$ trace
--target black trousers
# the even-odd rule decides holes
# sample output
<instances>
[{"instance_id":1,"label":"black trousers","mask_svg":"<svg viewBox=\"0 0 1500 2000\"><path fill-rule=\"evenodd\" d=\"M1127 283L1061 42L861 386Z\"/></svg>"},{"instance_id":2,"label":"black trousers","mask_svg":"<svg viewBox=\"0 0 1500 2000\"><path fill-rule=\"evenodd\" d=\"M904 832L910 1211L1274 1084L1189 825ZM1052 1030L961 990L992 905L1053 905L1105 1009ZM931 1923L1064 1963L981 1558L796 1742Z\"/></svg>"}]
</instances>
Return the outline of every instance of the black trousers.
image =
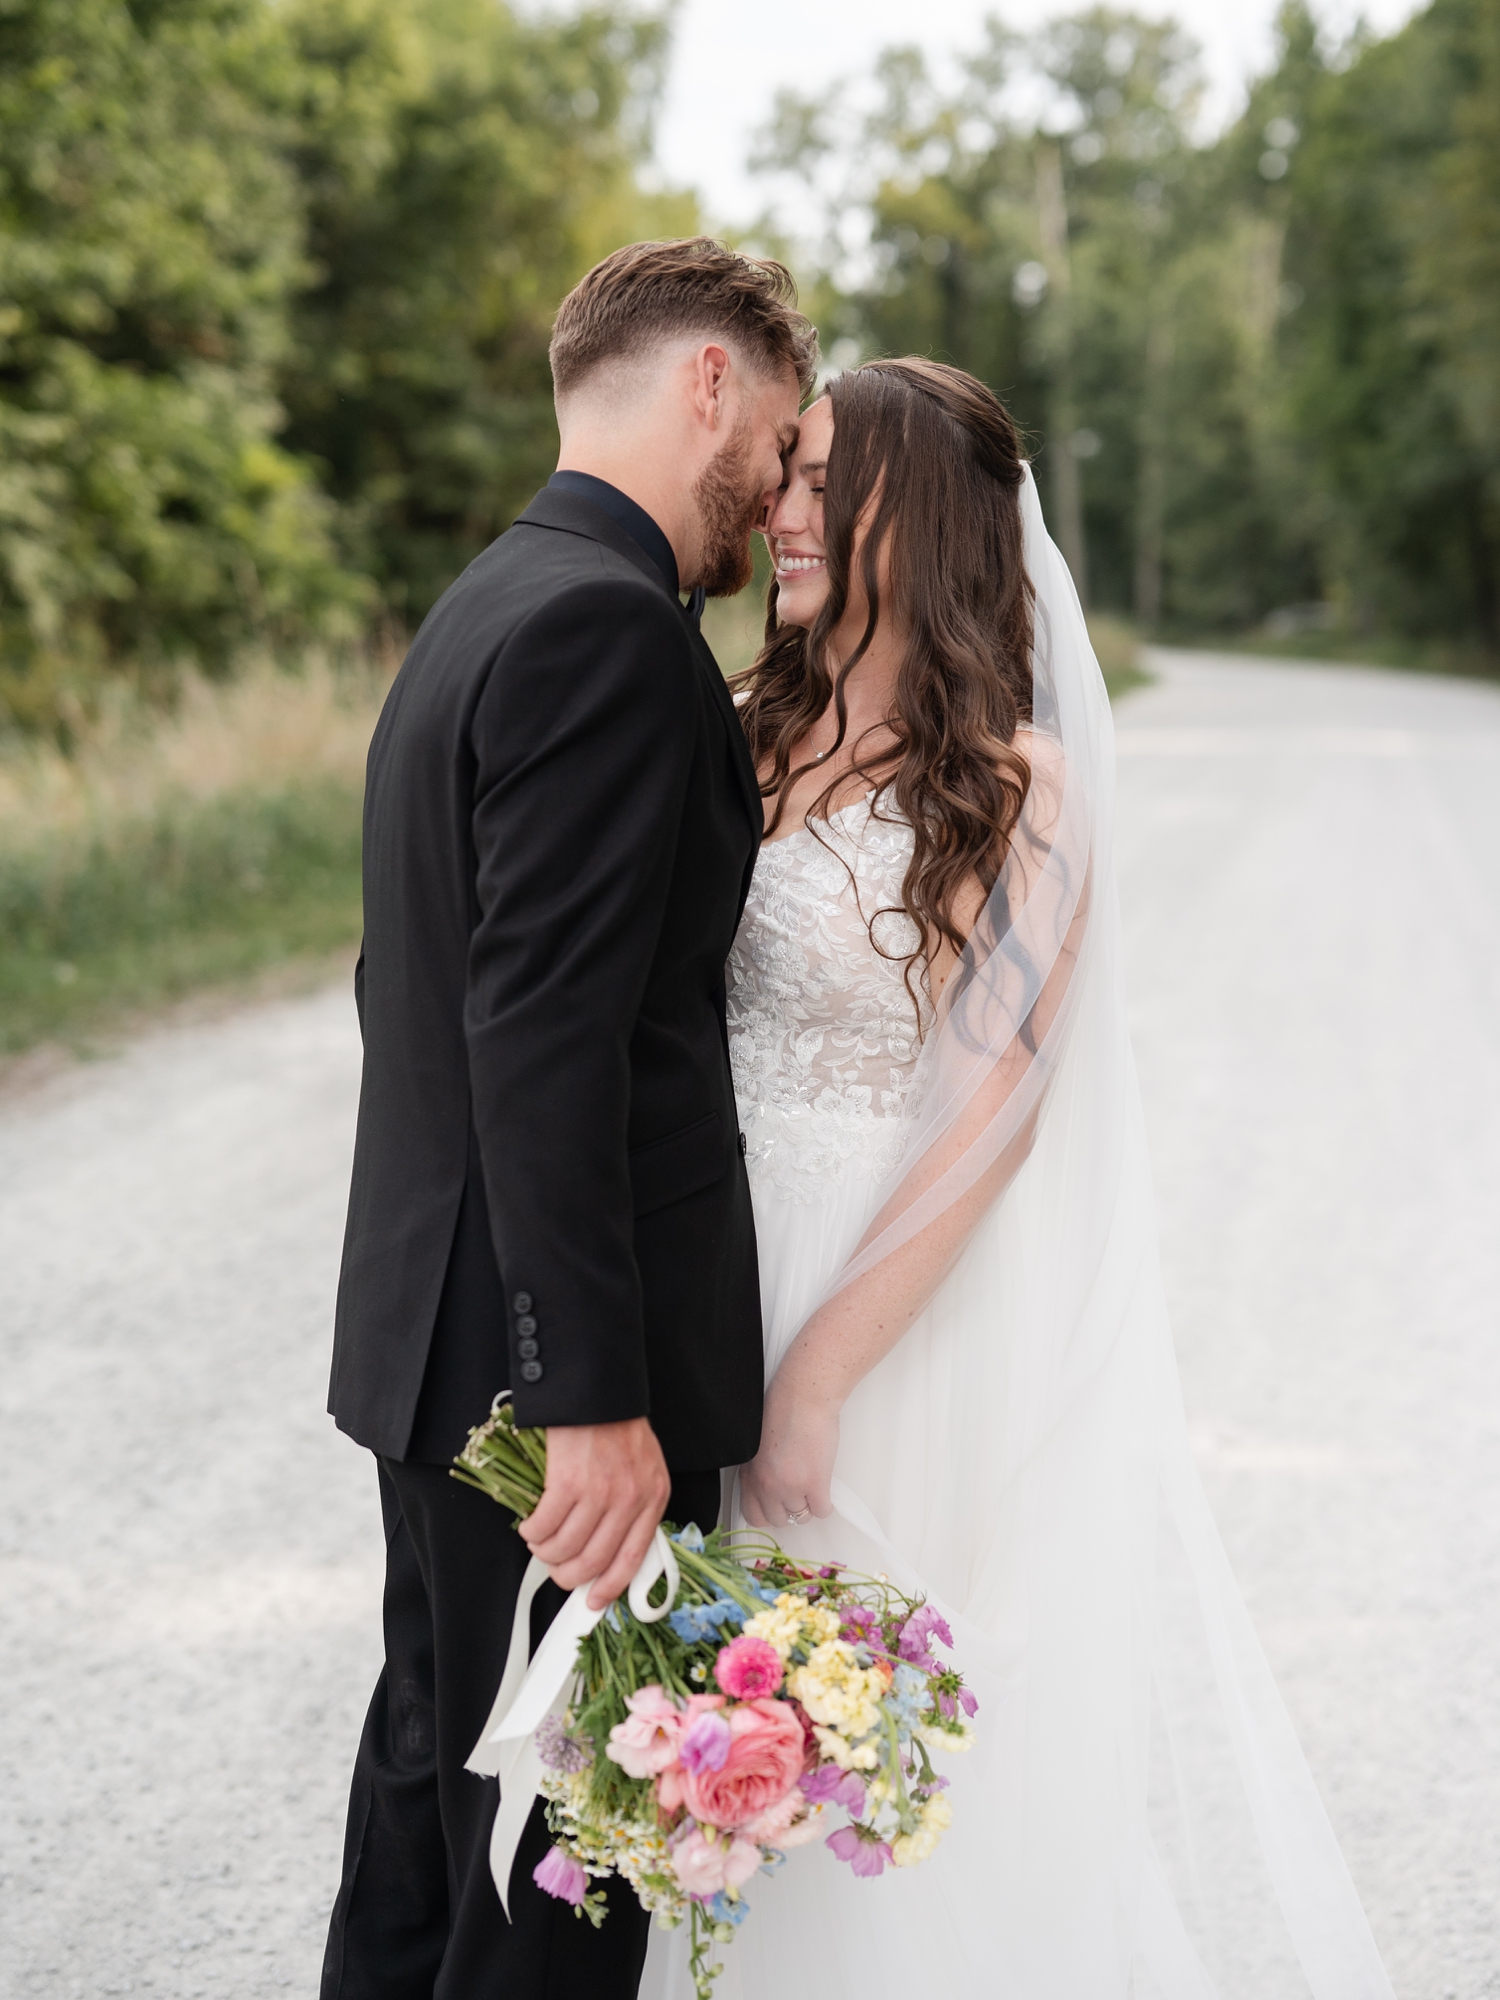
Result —
<instances>
[{"instance_id":1,"label":"black trousers","mask_svg":"<svg viewBox=\"0 0 1500 2000\"><path fill-rule=\"evenodd\" d=\"M608 1915L599 1929L535 1887L531 1877L550 1840L538 1800L522 1837L511 1881L512 1920L507 1923L488 1867L488 1843L498 1798L498 1784L462 1768L489 1712L504 1667L516 1599L529 1554L506 1509L450 1477L444 1466L378 1461L387 1550L383 1614L386 1660L367 1713L351 1789L342 1880L332 1915L320 2000L635 2000L645 1956L649 1921L624 1883L608 1884ZM711 1472L676 1473L667 1518L709 1528L718 1517L719 1474ZM565 1596L548 1581L532 1603L533 1649Z\"/></svg>"}]
</instances>

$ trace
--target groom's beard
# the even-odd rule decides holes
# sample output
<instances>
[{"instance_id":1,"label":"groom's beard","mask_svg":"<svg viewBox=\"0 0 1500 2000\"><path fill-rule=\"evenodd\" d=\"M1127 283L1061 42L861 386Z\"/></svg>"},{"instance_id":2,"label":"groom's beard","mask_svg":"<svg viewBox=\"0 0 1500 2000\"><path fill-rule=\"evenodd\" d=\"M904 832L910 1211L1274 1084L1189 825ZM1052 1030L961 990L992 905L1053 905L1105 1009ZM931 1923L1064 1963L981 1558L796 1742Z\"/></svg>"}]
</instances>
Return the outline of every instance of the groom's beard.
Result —
<instances>
[{"instance_id":1,"label":"groom's beard","mask_svg":"<svg viewBox=\"0 0 1500 2000\"><path fill-rule=\"evenodd\" d=\"M698 579L708 597L734 596L752 580L753 568L751 537L761 518L762 496L758 489L750 490L751 438L749 424L742 424L703 470L693 488L703 536L703 550Z\"/></svg>"}]
</instances>

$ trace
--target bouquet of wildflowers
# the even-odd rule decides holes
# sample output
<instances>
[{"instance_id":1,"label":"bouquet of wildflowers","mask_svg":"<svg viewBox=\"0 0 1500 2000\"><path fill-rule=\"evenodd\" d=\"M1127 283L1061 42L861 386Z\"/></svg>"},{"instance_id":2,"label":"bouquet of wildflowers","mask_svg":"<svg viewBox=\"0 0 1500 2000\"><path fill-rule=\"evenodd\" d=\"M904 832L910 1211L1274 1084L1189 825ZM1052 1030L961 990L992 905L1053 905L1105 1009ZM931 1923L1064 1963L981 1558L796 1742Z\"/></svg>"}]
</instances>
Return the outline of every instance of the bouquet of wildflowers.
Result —
<instances>
[{"instance_id":1,"label":"bouquet of wildflowers","mask_svg":"<svg viewBox=\"0 0 1500 2000\"><path fill-rule=\"evenodd\" d=\"M666 1525L680 1576L674 1605L658 1623L641 1621L621 1599L580 1643L571 1701L536 1732L548 1821L557 1842L534 1872L538 1885L598 1924L605 1898L589 1881L618 1874L665 1928L689 1923L694 1989L707 2000L721 1965L708 1963L713 1945L727 1943L748 1912L746 1888L754 1874L781 1866L789 1851L819 1838L860 1877L915 1864L931 1855L952 1815L930 1752L968 1748L976 1703L957 1672L935 1656L935 1643L951 1649L952 1635L937 1611L888 1584L829 1565L809 1570L764 1537ZM454 1473L525 1518L540 1498L545 1476L545 1436L516 1427L510 1405L499 1402L489 1421L471 1435Z\"/></svg>"}]
</instances>

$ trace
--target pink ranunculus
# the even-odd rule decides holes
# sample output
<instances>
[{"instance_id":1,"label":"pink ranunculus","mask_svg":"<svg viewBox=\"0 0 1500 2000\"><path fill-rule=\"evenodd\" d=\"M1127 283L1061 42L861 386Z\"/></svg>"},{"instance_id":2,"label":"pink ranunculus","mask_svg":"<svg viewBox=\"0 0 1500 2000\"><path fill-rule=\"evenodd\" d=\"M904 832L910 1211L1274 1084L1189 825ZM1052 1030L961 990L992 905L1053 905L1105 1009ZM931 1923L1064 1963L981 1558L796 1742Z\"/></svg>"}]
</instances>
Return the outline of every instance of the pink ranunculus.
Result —
<instances>
[{"instance_id":1,"label":"pink ranunculus","mask_svg":"<svg viewBox=\"0 0 1500 2000\"><path fill-rule=\"evenodd\" d=\"M691 1825L673 1840L670 1847L671 1863L678 1881L687 1894L697 1897L712 1897L727 1886L739 1886L749 1879L761 1863L760 1849L753 1840L737 1835L717 1835L696 1825Z\"/></svg>"},{"instance_id":2,"label":"pink ranunculus","mask_svg":"<svg viewBox=\"0 0 1500 2000\"><path fill-rule=\"evenodd\" d=\"M681 1797L694 1819L714 1827L737 1828L780 1801L795 1786L803 1768L804 1742L801 1723L786 1703L765 1697L738 1703L727 1711L731 1736L725 1761L718 1771L704 1768L681 1775ZM666 1805L665 1788L659 1793Z\"/></svg>"},{"instance_id":3,"label":"pink ranunculus","mask_svg":"<svg viewBox=\"0 0 1500 2000\"><path fill-rule=\"evenodd\" d=\"M533 1871L533 1879L547 1894L576 1906L582 1904L587 1892L587 1874L581 1863L561 1847L553 1845Z\"/></svg>"},{"instance_id":4,"label":"pink ranunculus","mask_svg":"<svg viewBox=\"0 0 1500 2000\"><path fill-rule=\"evenodd\" d=\"M764 1639L742 1634L719 1651L715 1664L715 1677L726 1695L740 1700L774 1695L781 1686L784 1676L783 1664L777 1651Z\"/></svg>"},{"instance_id":5,"label":"pink ranunculus","mask_svg":"<svg viewBox=\"0 0 1500 2000\"><path fill-rule=\"evenodd\" d=\"M650 1684L627 1697L628 1718L612 1728L605 1754L633 1778L652 1776L675 1763L684 1726L684 1716L659 1685Z\"/></svg>"},{"instance_id":6,"label":"pink ranunculus","mask_svg":"<svg viewBox=\"0 0 1500 2000\"><path fill-rule=\"evenodd\" d=\"M828 1837L825 1844L840 1859L850 1864L856 1876L871 1877L880 1875L885 1867L893 1863L892 1850L886 1842L864 1838L854 1826L847 1825Z\"/></svg>"}]
</instances>

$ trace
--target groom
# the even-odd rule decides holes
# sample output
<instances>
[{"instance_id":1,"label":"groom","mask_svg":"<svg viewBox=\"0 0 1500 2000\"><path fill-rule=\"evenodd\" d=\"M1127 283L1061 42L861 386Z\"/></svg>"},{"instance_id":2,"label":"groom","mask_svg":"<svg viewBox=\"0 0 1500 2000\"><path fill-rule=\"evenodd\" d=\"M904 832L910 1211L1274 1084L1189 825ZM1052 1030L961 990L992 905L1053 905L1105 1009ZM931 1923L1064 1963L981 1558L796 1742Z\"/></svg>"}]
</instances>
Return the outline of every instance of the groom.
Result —
<instances>
[{"instance_id":1,"label":"groom","mask_svg":"<svg viewBox=\"0 0 1500 2000\"><path fill-rule=\"evenodd\" d=\"M752 1458L759 1438L762 1364L753 1226L728 1065L723 973L761 834L762 802L735 710L696 623L704 595L732 594L750 579L750 534L778 485L817 348L785 270L700 239L623 248L592 270L560 306L550 349L562 449L557 472L512 528L471 564L425 620L387 700L369 754L364 836L365 943L355 980L365 1056L329 1402L338 1425L377 1455L386 1540L385 1662L368 1711L352 1783L344 1863L323 1969L321 2000L629 2000L645 1959L646 1917L619 1883L598 1931L530 1880L549 1841L538 1806L516 1857L508 1922L487 1869L497 1785L463 1769L499 1684L519 1584L530 1552L550 1567L533 1615L532 1644L571 1587L589 1585L596 1606L622 1593L662 1516L711 1524L719 1505L718 1468ZM448 1463L506 1386L521 1424L547 1428L547 1492L519 1535L502 1507L448 1477Z\"/></svg>"}]
</instances>

